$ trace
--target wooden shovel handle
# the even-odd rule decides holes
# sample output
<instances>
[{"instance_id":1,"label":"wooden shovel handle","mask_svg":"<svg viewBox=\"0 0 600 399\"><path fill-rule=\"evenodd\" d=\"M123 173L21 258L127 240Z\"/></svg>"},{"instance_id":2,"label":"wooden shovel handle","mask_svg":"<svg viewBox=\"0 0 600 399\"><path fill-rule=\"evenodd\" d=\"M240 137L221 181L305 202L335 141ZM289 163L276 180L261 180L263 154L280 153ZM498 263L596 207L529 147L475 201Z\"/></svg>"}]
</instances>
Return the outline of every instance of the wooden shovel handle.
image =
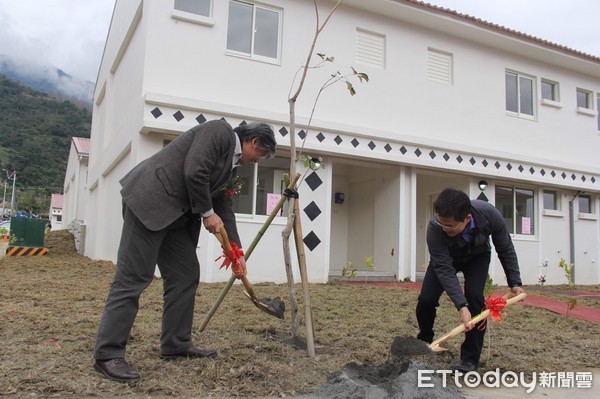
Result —
<instances>
[{"instance_id":1,"label":"wooden shovel handle","mask_svg":"<svg viewBox=\"0 0 600 399\"><path fill-rule=\"evenodd\" d=\"M464 324L460 324L445 335L431 343L429 346L431 350L435 351L439 350L439 345L445 342L455 336L467 330ZM508 298L512 293L508 293L503 296L506 300L506 307L525 298L528 295L524 292L513 297ZM489 317L490 311L489 309L485 309L484 311L477 315L473 317L470 321L471 324L475 324Z\"/></svg>"},{"instance_id":2,"label":"wooden shovel handle","mask_svg":"<svg viewBox=\"0 0 600 399\"><path fill-rule=\"evenodd\" d=\"M220 229L219 234L215 234L218 240L228 254L232 254L232 248L229 240L228 235L224 227ZM247 292L251 299L256 299L256 296L254 292L251 284L246 275L240 278Z\"/></svg>"},{"instance_id":3,"label":"wooden shovel handle","mask_svg":"<svg viewBox=\"0 0 600 399\"><path fill-rule=\"evenodd\" d=\"M229 240L228 235L224 227L222 227L217 234L215 234L216 237L226 251L230 254L231 254L232 248Z\"/></svg>"}]
</instances>

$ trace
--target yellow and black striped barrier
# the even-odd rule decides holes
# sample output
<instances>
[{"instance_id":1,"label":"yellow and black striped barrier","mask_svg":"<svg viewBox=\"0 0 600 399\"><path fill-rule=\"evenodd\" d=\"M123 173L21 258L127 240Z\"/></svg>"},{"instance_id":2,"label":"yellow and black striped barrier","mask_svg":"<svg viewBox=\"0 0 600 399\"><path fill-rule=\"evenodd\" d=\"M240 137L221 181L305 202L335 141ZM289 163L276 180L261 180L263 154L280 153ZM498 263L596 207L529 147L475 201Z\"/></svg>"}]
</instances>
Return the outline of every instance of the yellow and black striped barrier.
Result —
<instances>
[{"instance_id":1,"label":"yellow and black striped barrier","mask_svg":"<svg viewBox=\"0 0 600 399\"><path fill-rule=\"evenodd\" d=\"M13 246L9 246L6 251L6 256L40 256L48 254L47 248L43 247L33 247Z\"/></svg>"}]
</instances>

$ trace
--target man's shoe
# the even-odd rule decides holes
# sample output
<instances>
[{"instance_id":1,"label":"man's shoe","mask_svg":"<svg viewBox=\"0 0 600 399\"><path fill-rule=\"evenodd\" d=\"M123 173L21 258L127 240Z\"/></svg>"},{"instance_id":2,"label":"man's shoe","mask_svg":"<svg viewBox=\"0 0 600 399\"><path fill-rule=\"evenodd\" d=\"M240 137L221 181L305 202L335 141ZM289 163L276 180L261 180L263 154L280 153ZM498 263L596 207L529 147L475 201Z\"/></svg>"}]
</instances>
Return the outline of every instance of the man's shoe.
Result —
<instances>
[{"instance_id":1,"label":"man's shoe","mask_svg":"<svg viewBox=\"0 0 600 399\"><path fill-rule=\"evenodd\" d=\"M164 360L175 360L179 358L213 358L217 356L217 351L212 349L202 349L192 346L192 347L183 352L178 353L174 354L161 354L160 358Z\"/></svg>"},{"instance_id":2,"label":"man's shoe","mask_svg":"<svg viewBox=\"0 0 600 399\"><path fill-rule=\"evenodd\" d=\"M115 359L101 360L96 360L94 366L95 370L112 380L120 382L135 382L140 379L140 375L126 362L124 358L113 358Z\"/></svg>"},{"instance_id":3,"label":"man's shoe","mask_svg":"<svg viewBox=\"0 0 600 399\"><path fill-rule=\"evenodd\" d=\"M453 365L451 368L452 370L457 371L464 373L475 371L477 370L478 366L474 363L466 361L461 361L461 363L457 365Z\"/></svg>"}]
</instances>

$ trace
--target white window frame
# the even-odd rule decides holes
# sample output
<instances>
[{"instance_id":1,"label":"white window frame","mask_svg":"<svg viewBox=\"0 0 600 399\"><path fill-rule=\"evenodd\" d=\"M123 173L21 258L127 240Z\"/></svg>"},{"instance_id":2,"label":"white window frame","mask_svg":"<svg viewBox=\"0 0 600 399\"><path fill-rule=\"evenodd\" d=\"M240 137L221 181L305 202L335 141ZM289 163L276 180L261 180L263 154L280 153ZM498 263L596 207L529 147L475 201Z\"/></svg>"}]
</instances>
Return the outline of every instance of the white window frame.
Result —
<instances>
[{"instance_id":1,"label":"white window frame","mask_svg":"<svg viewBox=\"0 0 600 399\"><path fill-rule=\"evenodd\" d=\"M542 215L547 216L563 217L564 213L562 209L561 194L560 190L552 189L543 189L541 199ZM545 200L546 194L552 194L554 199L554 208L546 208Z\"/></svg>"},{"instance_id":2,"label":"white window frame","mask_svg":"<svg viewBox=\"0 0 600 399\"><path fill-rule=\"evenodd\" d=\"M229 7L232 3L236 3L250 6L253 8L252 17L252 33L250 54L226 48L226 54L273 64L280 64L281 60L282 32L283 10L281 9L256 3L250 1L230 0L229 3ZM277 13L278 15L277 49L277 57L273 58L260 55L254 53L255 40L254 36L256 32L256 9L261 9ZM228 27L230 22L228 16Z\"/></svg>"},{"instance_id":3,"label":"white window frame","mask_svg":"<svg viewBox=\"0 0 600 399\"><path fill-rule=\"evenodd\" d=\"M576 88L576 98L577 108L580 109L592 110L594 109L592 96L593 92L592 91L580 88ZM585 96L585 104L580 104L579 100L580 96L580 94L584 96Z\"/></svg>"},{"instance_id":4,"label":"white window frame","mask_svg":"<svg viewBox=\"0 0 600 399\"><path fill-rule=\"evenodd\" d=\"M596 200L595 195L591 194L583 194L579 196L577 201L578 219L583 220L598 220L598 217L596 209ZM589 203L589 212L582 212L580 208L580 204L581 198L587 198Z\"/></svg>"},{"instance_id":5,"label":"white window frame","mask_svg":"<svg viewBox=\"0 0 600 399\"><path fill-rule=\"evenodd\" d=\"M236 210L235 200L234 202L234 210L237 216L242 219L251 220L266 220L269 216L269 214L261 214L257 213L258 193L261 181L259 179L259 168L263 166L263 162L262 158L259 162L252 164L252 172L251 176L243 176L251 178L248 181L247 194L244 194L251 197L251 213L243 213ZM276 154L276 157L286 160L286 169L272 168L281 171L289 172L288 165L289 167L290 158L289 154ZM280 214L275 217L287 218L287 202L286 202ZM273 181L273 192L277 194L281 189L285 189L285 187L274 187L277 185ZM247 191L242 189L242 192Z\"/></svg>"},{"instance_id":6,"label":"white window frame","mask_svg":"<svg viewBox=\"0 0 600 399\"><path fill-rule=\"evenodd\" d=\"M576 88L576 106L577 104L576 110L578 114L590 116L597 116L597 112L594 109L594 99L593 95L594 95L593 91L581 88ZM585 95L586 102L585 106L580 106L579 99L580 94Z\"/></svg>"},{"instance_id":7,"label":"white window frame","mask_svg":"<svg viewBox=\"0 0 600 399\"><path fill-rule=\"evenodd\" d=\"M181 10L176 8L175 4L176 0L173 0L173 8L171 16L174 19L195 23L202 25L210 26L214 25L213 11L214 7L214 0L205 0L209 2L209 11L208 15L199 14L194 12Z\"/></svg>"},{"instance_id":8,"label":"white window frame","mask_svg":"<svg viewBox=\"0 0 600 399\"><path fill-rule=\"evenodd\" d=\"M551 106L559 108L563 107L560 101L560 87L558 82L548 79L542 78L540 82L540 92L541 104ZM546 98L544 95L544 86L546 85L550 86L551 92L551 98Z\"/></svg>"},{"instance_id":9,"label":"white window frame","mask_svg":"<svg viewBox=\"0 0 600 399\"><path fill-rule=\"evenodd\" d=\"M597 129L599 133L600 131L600 93L597 93L596 97L596 101L597 119Z\"/></svg>"},{"instance_id":10,"label":"white window frame","mask_svg":"<svg viewBox=\"0 0 600 399\"><path fill-rule=\"evenodd\" d=\"M499 187L508 188L512 190L512 226L507 226L508 230L513 232L509 234L515 238L524 239L535 239L538 233L537 206L538 206L536 198L538 194L536 189L531 187L511 184L500 183L495 185L496 194L495 195L494 202L498 207L497 195ZM517 190L524 190L531 191L533 194L531 205L533 207L531 214L533 219L531 222L531 229L533 230L533 234L525 234L517 232L517 202L516 198L517 194ZM499 209L503 216L504 216L503 210Z\"/></svg>"},{"instance_id":11,"label":"white window frame","mask_svg":"<svg viewBox=\"0 0 600 399\"><path fill-rule=\"evenodd\" d=\"M506 69L505 72L505 110L507 114L511 116L517 116L526 119L535 120L537 114L536 105L536 99L537 95L536 88L536 78L533 76L524 74L511 70ZM506 88L506 81L507 75L511 75L516 77L517 87L516 97L517 111L508 110L506 104L509 94ZM521 95L521 79L528 79L531 83L531 114L524 113L523 111Z\"/></svg>"}]
</instances>

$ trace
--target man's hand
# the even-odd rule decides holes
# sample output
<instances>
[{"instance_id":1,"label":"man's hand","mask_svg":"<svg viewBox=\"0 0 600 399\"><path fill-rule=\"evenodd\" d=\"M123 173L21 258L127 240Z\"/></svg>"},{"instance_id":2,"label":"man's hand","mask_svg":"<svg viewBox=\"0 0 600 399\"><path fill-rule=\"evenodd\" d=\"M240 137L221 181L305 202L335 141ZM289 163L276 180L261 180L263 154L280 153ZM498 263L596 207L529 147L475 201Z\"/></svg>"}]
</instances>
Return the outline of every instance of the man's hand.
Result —
<instances>
[{"instance_id":1,"label":"man's hand","mask_svg":"<svg viewBox=\"0 0 600 399\"><path fill-rule=\"evenodd\" d=\"M219 232L224 226L224 225L221 218L215 213L213 213L213 214L207 217L203 218L203 222L204 226L208 231L209 232L214 234Z\"/></svg>"},{"instance_id":2,"label":"man's hand","mask_svg":"<svg viewBox=\"0 0 600 399\"><path fill-rule=\"evenodd\" d=\"M239 266L234 263L232 263L232 271L236 278L240 279L241 278L245 276L246 276L247 272L245 259L243 257L238 260L239 262Z\"/></svg>"},{"instance_id":3,"label":"man's hand","mask_svg":"<svg viewBox=\"0 0 600 399\"><path fill-rule=\"evenodd\" d=\"M525 292L523 288L519 286L516 286L511 288L509 299L518 295Z\"/></svg>"},{"instance_id":4,"label":"man's hand","mask_svg":"<svg viewBox=\"0 0 600 399\"><path fill-rule=\"evenodd\" d=\"M472 317L470 312L468 308L465 306L466 307L462 307L459 311L459 322L465 325L466 331L470 331L474 326L472 325L470 321Z\"/></svg>"}]
</instances>

